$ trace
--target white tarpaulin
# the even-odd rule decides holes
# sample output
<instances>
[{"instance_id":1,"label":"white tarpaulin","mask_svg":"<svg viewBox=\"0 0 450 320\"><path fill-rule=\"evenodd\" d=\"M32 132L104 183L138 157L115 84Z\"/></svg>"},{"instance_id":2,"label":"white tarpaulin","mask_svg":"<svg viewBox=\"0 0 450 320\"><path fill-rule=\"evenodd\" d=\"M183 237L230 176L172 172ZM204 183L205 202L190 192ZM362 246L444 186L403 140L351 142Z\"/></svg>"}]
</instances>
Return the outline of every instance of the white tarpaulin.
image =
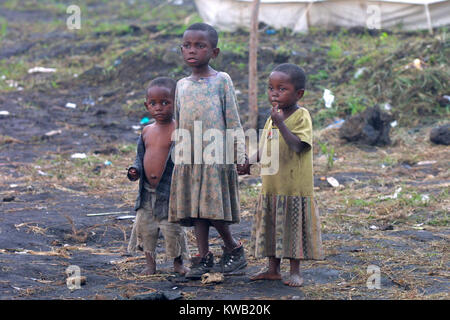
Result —
<instances>
[{"instance_id":1,"label":"white tarpaulin","mask_svg":"<svg viewBox=\"0 0 450 320\"><path fill-rule=\"evenodd\" d=\"M330 0L312 0L308 1L288 0L281 1L271 0L261 0L259 12L259 21L278 29L283 27L291 29L295 32L306 32L311 27L332 27L336 26L347 27L353 27L360 26L372 29L399 27L405 30L414 30L427 29L450 24L450 1L442 0ZM251 8L252 0L195 0L197 9L204 22L212 25L223 31L233 31L240 27L245 28L250 27Z\"/></svg>"}]
</instances>

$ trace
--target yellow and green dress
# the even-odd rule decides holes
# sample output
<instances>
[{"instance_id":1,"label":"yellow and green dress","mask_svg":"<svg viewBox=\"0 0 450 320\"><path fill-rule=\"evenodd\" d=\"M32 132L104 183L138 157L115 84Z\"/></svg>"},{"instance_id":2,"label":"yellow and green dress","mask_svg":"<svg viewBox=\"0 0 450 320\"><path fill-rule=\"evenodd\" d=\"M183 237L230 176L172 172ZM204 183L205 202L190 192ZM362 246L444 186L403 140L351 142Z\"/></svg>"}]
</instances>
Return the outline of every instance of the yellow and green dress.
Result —
<instances>
[{"instance_id":1,"label":"yellow and green dress","mask_svg":"<svg viewBox=\"0 0 450 320\"><path fill-rule=\"evenodd\" d=\"M254 256L258 258L269 257L299 259L323 259L323 254L319 214L314 198L313 190L314 186L313 173L312 130L312 121L309 113L304 107L300 107L284 121L289 130L310 146L308 150L298 153L290 149L270 118L266 122L263 135L261 140L264 162L264 154L270 154L276 148L272 145L278 141L279 145L279 156L271 161L279 161L276 174L262 175L262 188L257 207L253 225L251 246Z\"/></svg>"}]
</instances>

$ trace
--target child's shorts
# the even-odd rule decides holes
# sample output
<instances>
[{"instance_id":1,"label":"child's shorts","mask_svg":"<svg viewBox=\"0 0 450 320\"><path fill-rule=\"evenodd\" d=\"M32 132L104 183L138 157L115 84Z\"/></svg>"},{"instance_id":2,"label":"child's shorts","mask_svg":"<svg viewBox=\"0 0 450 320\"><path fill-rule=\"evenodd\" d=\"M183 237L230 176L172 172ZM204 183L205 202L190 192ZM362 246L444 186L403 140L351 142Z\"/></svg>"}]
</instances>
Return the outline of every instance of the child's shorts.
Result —
<instances>
[{"instance_id":1,"label":"child's shorts","mask_svg":"<svg viewBox=\"0 0 450 320\"><path fill-rule=\"evenodd\" d=\"M155 189L150 188L149 184L145 182L141 208L137 210L136 218L133 227L128 247L128 252L136 252L138 249L150 254L152 257L156 258L156 248L160 230L163 235L165 243L165 251L167 259L173 259L181 256L184 259L189 259L189 255L187 239L185 229L179 224L168 222L167 218L159 218L154 215L154 209L156 197Z\"/></svg>"}]
</instances>

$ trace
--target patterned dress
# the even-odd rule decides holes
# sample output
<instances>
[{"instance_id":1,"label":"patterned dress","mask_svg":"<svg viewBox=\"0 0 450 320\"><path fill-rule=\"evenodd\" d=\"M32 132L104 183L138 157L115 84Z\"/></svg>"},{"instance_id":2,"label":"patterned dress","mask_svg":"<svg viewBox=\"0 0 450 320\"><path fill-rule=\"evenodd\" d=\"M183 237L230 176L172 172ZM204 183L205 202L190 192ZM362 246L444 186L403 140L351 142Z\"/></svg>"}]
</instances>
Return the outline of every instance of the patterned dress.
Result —
<instances>
[{"instance_id":1,"label":"patterned dress","mask_svg":"<svg viewBox=\"0 0 450 320\"><path fill-rule=\"evenodd\" d=\"M312 122L308 111L302 106L284 121L290 131L312 147L299 154L290 149L276 127L272 123L271 117L267 120L264 129L266 130L261 141L263 149L262 163L266 154L270 154L275 149L274 144L278 135L279 149L279 156L273 161L279 161L279 168L275 174L267 175L262 175L262 189L257 206L255 219L253 224L251 248L256 258L267 257L302 259L323 259L323 254L319 214L313 196L312 133Z\"/></svg>"},{"instance_id":2,"label":"patterned dress","mask_svg":"<svg viewBox=\"0 0 450 320\"><path fill-rule=\"evenodd\" d=\"M226 130L242 130L234 88L231 79L227 73L220 72L213 76L196 80L189 77L178 80L175 97L175 118L177 122L177 131L186 133L176 142L173 155L175 164L173 174L169 205L169 221L179 223L184 226L193 226L192 218L200 218L224 221L230 223L238 223L240 219L240 211L238 183L238 177L233 154L232 161L226 161ZM233 140L239 152L237 154L242 155L245 149L244 140L239 143ZM217 161L205 161L205 154L211 154ZM187 144L188 150L182 149L183 143Z\"/></svg>"}]
</instances>

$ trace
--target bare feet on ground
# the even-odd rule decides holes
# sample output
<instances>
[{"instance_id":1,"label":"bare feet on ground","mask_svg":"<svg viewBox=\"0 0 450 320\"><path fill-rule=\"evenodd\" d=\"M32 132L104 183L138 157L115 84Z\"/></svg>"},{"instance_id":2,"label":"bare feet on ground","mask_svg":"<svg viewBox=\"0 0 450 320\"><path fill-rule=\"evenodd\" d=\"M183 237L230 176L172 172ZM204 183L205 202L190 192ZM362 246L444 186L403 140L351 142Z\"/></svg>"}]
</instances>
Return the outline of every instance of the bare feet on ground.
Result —
<instances>
[{"instance_id":1,"label":"bare feet on ground","mask_svg":"<svg viewBox=\"0 0 450 320\"><path fill-rule=\"evenodd\" d=\"M281 280L281 274L276 272L272 272L268 270L266 271L262 271L250 277L251 282L252 281L259 280Z\"/></svg>"},{"instance_id":2,"label":"bare feet on ground","mask_svg":"<svg viewBox=\"0 0 450 320\"><path fill-rule=\"evenodd\" d=\"M182 265L178 265L174 264L174 272L181 274L179 275L184 275L191 270L189 268Z\"/></svg>"},{"instance_id":3,"label":"bare feet on ground","mask_svg":"<svg viewBox=\"0 0 450 320\"><path fill-rule=\"evenodd\" d=\"M303 279L300 275L296 274L290 274L289 276L284 279L283 278L283 283L286 285L293 287L298 287L302 285L303 283Z\"/></svg>"},{"instance_id":4,"label":"bare feet on ground","mask_svg":"<svg viewBox=\"0 0 450 320\"><path fill-rule=\"evenodd\" d=\"M152 275L156 273L156 267L151 267L147 266L143 271L142 269L141 275Z\"/></svg>"}]
</instances>

